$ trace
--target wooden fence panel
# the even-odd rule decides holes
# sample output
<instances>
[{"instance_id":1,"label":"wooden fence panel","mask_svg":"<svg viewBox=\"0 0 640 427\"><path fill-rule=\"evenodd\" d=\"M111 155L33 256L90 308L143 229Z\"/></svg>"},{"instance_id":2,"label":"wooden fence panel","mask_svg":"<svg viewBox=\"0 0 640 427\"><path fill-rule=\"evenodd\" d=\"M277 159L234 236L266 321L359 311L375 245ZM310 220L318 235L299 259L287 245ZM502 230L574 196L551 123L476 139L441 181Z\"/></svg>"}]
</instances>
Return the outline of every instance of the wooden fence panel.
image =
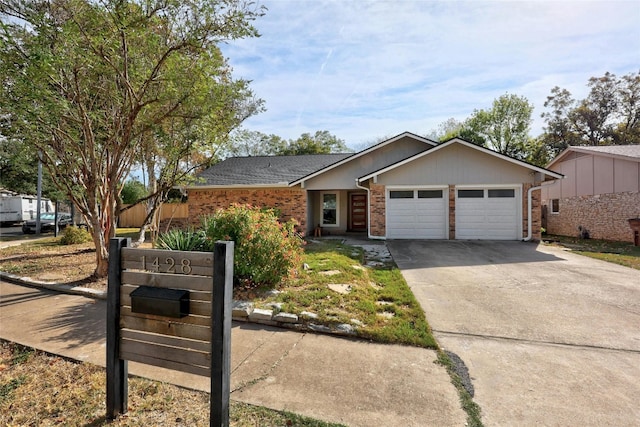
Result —
<instances>
[{"instance_id":1,"label":"wooden fence panel","mask_svg":"<svg viewBox=\"0 0 640 427\"><path fill-rule=\"evenodd\" d=\"M118 224L119 227L128 228L137 228L141 227L146 216L146 209L144 205L140 204L122 212L119 217ZM188 218L189 214L188 203L166 203L161 206L158 216L158 220L161 221L169 219Z\"/></svg>"}]
</instances>

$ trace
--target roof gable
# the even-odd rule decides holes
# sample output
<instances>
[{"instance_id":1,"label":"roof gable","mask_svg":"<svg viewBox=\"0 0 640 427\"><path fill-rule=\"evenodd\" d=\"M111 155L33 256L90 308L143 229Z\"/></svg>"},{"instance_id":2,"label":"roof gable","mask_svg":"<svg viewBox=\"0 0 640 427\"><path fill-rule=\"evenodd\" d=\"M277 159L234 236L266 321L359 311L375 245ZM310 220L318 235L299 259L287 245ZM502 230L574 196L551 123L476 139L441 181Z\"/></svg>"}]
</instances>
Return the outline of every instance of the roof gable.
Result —
<instances>
[{"instance_id":1,"label":"roof gable","mask_svg":"<svg viewBox=\"0 0 640 427\"><path fill-rule=\"evenodd\" d=\"M472 143L459 138L453 138L428 150L373 172L359 178L358 181L362 182L412 162L415 160L432 154L454 144L460 144L487 154L508 162L557 179L563 178L562 174L524 162L481 146Z\"/></svg>"},{"instance_id":2,"label":"roof gable","mask_svg":"<svg viewBox=\"0 0 640 427\"><path fill-rule=\"evenodd\" d=\"M390 144L392 144L405 138L410 138L423 143L431 148L438 145L436 142L431 140L409 132L405 132L400 134L352 155L342 160L315 171L291 183L291 185L295 185L325 173L335 168L359 158L382 148Z\"/></svg>"},{"instance_id":3,"label":"roof gable","mask_svg":"<svg viewBox=\"0 0 640 427\"><path fill-rule=\"evenodd\" d=\"M599 146L570 146L554 158L547 166L548 168L562 161L572 153L579 153L595 155L606 157L611 157L626 160L640 162L640 145L636 144L637 145L621 145Z\"/></svg>"}]
</instances>

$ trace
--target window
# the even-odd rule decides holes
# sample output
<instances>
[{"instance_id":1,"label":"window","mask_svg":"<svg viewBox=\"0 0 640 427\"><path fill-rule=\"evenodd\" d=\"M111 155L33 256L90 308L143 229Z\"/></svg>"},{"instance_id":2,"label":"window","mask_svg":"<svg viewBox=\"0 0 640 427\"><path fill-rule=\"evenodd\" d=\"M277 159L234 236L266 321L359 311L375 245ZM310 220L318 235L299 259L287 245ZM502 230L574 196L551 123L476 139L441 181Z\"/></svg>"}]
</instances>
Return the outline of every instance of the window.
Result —
<instances>
[{"instance_id":1,"label":"window","mask_svg":"<svg viewBox=\"0 0 640 427\"><path fill-rule=\"evenodd\" d=\"M484 196L484 190L480 189L478 190L458 190L458 198L483 198Z\"/></svg>"},{"instance_id":2,"label":"window","mask_svg":"<svg viewBox=\"0 0 640 427\"><path fill-rule=\"evenodd\" d=\"M329 225L338 226L338 197L337 193L322 193L322 225L326 226Z\"/></svg>"},{"instance_id":3,"label":"window","mask_svg":"<svg viewBox=\"0 0 640 427\"><path fill-rule=\"evenodd\" d=\"M515 196L515 190L513 189L489 189L488 192L488 197L491 198L514 198Z\"/></svg>"},{"instance_id":4,"label":"window","mask_svg":"<svg viewBox=\"0 0 640 427\"><path fill-rule=\"evenodd\" d=\"M418 190L418 198L424 199L429 198L442 198L443 194L442 190Z\"/></svg>"},{"instance_id":5,"label":"window","mask_svg":"<svg viewBox=\"0 0 640 427\"><path fill-rule=\"evenodd\" d=\"M411 199L415 196L413 190L408 190L406 191L390 191L389 195L390 199Z\"/></svg>"},{"instance_id":6,"label":"window","mask_svg":"<svg viewBox=\"0 0 640 427\"><path fill-rule=\"evenodd\" d=\"M552 199L551 202L551 213L559 213L559 199Z\"/></svg>"}]
</instances>

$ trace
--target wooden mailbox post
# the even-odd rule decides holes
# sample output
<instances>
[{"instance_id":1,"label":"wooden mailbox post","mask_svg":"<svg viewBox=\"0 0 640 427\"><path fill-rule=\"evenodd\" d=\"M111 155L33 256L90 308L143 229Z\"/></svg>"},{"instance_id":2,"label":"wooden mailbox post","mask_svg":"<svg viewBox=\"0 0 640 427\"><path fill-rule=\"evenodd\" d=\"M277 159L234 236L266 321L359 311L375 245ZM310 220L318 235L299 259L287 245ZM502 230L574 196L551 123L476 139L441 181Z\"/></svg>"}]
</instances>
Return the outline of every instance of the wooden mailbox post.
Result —
<instances>
[{"instance_id":1,"label":"wooden mailbox post","mask_svg":"<svg viewBox=\"0 0 640 427\"><path fill-rule=\"evenodd\" d=\"M211 381L210 426L229 426L230 361L231 310L234 242L216 242L214 252L189 252L130 248L130 239L115 238L110 241L107 314L107 416L110 420L127 411L127 360L210 377Z\"/></svg>"}]
</instances>

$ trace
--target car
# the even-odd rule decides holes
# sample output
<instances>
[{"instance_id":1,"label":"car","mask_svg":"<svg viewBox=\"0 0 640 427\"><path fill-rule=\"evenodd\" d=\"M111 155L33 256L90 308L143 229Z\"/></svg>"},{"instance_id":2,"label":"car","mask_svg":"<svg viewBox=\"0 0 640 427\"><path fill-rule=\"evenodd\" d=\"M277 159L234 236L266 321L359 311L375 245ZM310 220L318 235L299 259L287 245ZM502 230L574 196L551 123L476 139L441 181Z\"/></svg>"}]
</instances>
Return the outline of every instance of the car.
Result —
<instances>
[{"instance_id":1,"label":"car","mask_svg":"<svg viewBox=\"0 0 640 427\"><path fill-rule=\"evenodd\" d=\"M41 232L46 232L54 230L55 218L55 214L50 212L46 213L42 213L40 216L40 220ZM64 213L58 213L58 228L59 230L63 229L67 226L72 224L72 220L71 215ZM36 219L32 220L29 220L23 223L22 228L23 234L30 234L36 232Z\"/></svg>"}]
</instances>

